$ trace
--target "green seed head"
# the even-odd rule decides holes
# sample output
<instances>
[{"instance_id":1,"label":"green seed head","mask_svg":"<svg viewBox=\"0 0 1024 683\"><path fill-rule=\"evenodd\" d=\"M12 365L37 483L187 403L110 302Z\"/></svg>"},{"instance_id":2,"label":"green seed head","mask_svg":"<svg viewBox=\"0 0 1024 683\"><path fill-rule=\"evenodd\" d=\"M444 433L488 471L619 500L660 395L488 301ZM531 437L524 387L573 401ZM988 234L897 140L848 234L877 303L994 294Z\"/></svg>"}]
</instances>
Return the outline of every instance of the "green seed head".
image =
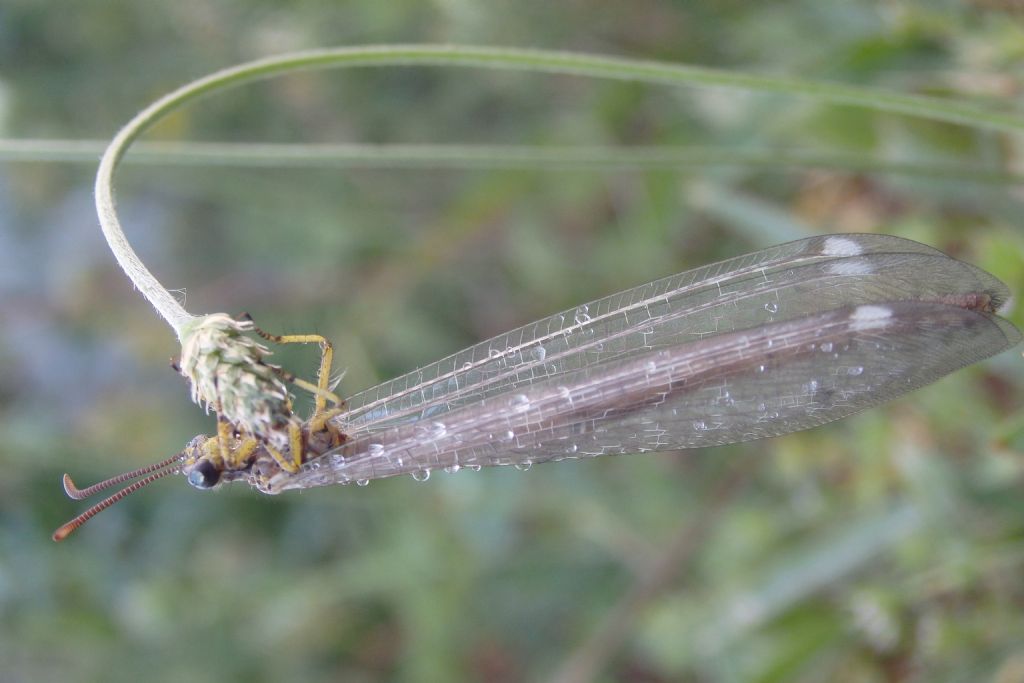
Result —
<instances>
[{"instance_id":1,"label":"green seed head","mask_svg":"<svg viewBox=\"0 0 1024 683\"><path fill-rule=\"evenodd\" d=\"M278 449L287 446L287 424L295 419L291 410L287 388L274 372L275 368L263 361L271 353L266 347L245 334L252 329L252 322L235 320L225 313L206 315L188 325L182 335L181 373L191 382L193 400L209 409L219 407L222 414L240 432L268 441Z\"/></svg>"}]
</instances>

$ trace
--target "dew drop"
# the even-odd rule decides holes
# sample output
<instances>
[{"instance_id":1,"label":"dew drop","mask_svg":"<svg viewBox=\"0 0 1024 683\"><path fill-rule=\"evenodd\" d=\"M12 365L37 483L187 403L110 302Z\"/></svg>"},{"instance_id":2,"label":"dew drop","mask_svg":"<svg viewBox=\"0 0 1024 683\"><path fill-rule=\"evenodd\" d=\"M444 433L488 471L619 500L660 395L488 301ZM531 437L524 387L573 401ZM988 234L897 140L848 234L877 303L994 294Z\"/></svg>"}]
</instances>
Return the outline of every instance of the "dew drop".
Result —
<instances>
[{"instance_id":1,"label":"dew drop","mask_svg":"<svg viewBox=\"0 0 1024 683\"><path fill-rule=\"evenodd\" d=\"M502 356L502 352L498 350L493 348L488 348L488 357L491 359L496 359Z\"/></svg>"},{"instance_id":2,"label":"dew drop","mask_svg":"<svg viewBox=\"0 0 1024 683\"><path fill-rule=\"evenodd\" d=\"M582 305L577 308L575 312L574 320L576 324L581 325L588 323L592 319L588 312L588 305Z\"/></svg>"},{"instance_id":3,"label":"dew drop","mask_svg":"<svg viewBox=\"0 0 1024 683\"><path fill-rule=\"evenodd\" d=\"M566 447L565 452L570 454L575 453L578 451L578 445L576 444L571 444Z\"/></svg>"},{"instance_id":4,"label":"dew drop","mask_svg":"<svg viewBox=\"0 0 1024 683\"><path fill-rule=\"evenodd\" d=\"M371 443L368 447L368 451L371 456L378 456L382 455L385 449L383 445L379 443Z\"/></svg>"},{"instance_id":5,"label":"dew drop","mask_svg":"<svg viewBox=\"0 0 1024 683\"><path fill-rule=\"evenodd\" d=\"M435 439L441 438L446 434L447 428L444 423L435 421L431 423L429 431L431 437Z\"/></svg>"},{"instance_id":6,"label":"dew drop","mask_svg":"<svg viewBox=\"0 0 1024 683\"><path fill-rule=\"evenodd\" d=\"M560 397L567 400L571 399L571 391L568 387L564 386L558 386L558 392Z\"/></svg>"},{"instance_id":7,"label":"dew drop","mask_svg":"<svg viewBox=\"0 0 1024 683\"><path fill-rule=\"evenodd\" d=\"M515 470L523 471L527 471L532 468L533 462L528 460L523 462L514 464Z\"/></svg>"},{"instance_id":8,"label":"dew drop","mask_svg":"<svg viewBox=\"0 0 1024 683\"><path fill-rule=\"evenodd\" d=\"M764 373L767 369L765 365L762 364L757 367L757 371L760 373Z\"/></svg>"},{"instance_id":9,"label":"dew drop","mask_svg":"<svg viewBox=\"0 0 1024 683\"><path fill-rule=\"evenodd\" d=\"M357 486L364 487L368 485L369 484L369 480L364 478L362 479L357 479L356 482Z\"/></svg>"},{"instance_id":10,"label":"dew drop","mask_svg":"<svg viewBox=\"0 0 1024 683\"><path fill-rule=\"evenodd\" d=\"M469 469L475 472L479 472L482 468L482 466L478 464L476 465L471 465L470 464Z\"/></svg>"},{"instance_id":11,"label":"dew drop","mask_svg":"<svg viewBox=\"0 0 1024 683\"><path fill-rule=\"evenodd\" d=\"M538 361L543 361L546 357L546 349L542 346L537 346L532 350L532 354L534 358Z\"/></svg>"},{"instance_id":12,"label":"dew drop","mask_svg":"<svg viewBox=\"0 0 1024 683\"><path fill-rule=\"evenodd\" d=\"M420 469L422 470L417 470L411 473L412 478L416 481L419 482L427 481L430 477L430 470L426 469Z\"/></svg>"},{"instance_id":13,"label":"dew drop","mask_svg":"<svg viewBox=\"0 0 1024 683\"><path fill-rule=\"evenodd\" d=\"M824 342L820 345L820 349L822 352L829 353L833 350L833 344L830 342Z\"/></svg>"},{"instance_id":14,"label":"dew drop","mask_svg":"<svg viewBox=\"0 0 1024 683\"><path fill-rule=\"evenodd\" d=\"M473 364L470 362L465 362L462 366L462 370L468 370L472 368Z\"/></svg>"},{"instance_id":15,"label":"dew drop","mask_svg":"<svg viewBox=\"0 0 1024 683\"><path fill-rule=\"evenodd\" d=\"M861 366L854 366L847 369L847 374L851 376L858 376L862 374L865 369Z\"/></svg>"},{"instance_id":16,"label":"dew drop","mask_svg":"<svg viewBox=\"0 0 1024 683\"><path fill-rule=\"evenodd\" d=\"M444 470L446 473L453 474L457 472L461 469L461 466L457 464L453 464L445 467Z\"/></svg>"},{"instance_id":17,"label":"dew drop","mask_svg":"<svg viewBox=\"0 0 1024 683\"><path fill-rule=\"evenodd\" d=\"M697 431L703 431L707 430L707 426L705 422L699 420L693 422L693 428Z\"/></svg>"},{"instance_id":18,"label":"dew drop","mask_svg":"<svg viewBox=\"0 0 1024 683\"><path fill-rule=\"evenodd\" d=\"M764 307L766 311L773 314L778 312L779 308L778 303L774 302L766 303Z\"/></svg>"}]
</instances>

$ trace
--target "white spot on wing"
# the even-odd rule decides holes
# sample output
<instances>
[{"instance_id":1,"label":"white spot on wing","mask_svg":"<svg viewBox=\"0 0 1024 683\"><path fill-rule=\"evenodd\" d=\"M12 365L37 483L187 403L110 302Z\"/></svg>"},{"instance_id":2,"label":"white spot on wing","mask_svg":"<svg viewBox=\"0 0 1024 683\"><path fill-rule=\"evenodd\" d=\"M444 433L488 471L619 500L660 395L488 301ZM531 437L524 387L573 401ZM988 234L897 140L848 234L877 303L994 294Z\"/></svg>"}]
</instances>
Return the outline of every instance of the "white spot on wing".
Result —
<instances>
[{"instance_id":1,"label":"white spot on wing","mask_svg":"<svg viewBox=\"0 0 1024 683\"><path fill-rule=\"evenodd\" d=\"M863 250L857 242L850 238L837 236L831 236L826 239L821 253L826 256L845 257L860 255Z\"/></svg>"},{"instance_id":2,"label":"white spot on wing","mask_svg":"<svg viewBox=\"0 0 1024 683\"><path fill-rule=\"evenodd\" d=\"M883 306L871 305L863 305L857 307L851 315L851 325L853 330L858 331L877 329L888 324L888 320L892 315L892 309Z\"/></svg>"},{"instance_id":3,"label":"white spot on wing","mask_svg":"<svg viewBox=\"0 0 1024 683\"><path fill-rule=\"evenodd\" d=\"M853 276L866 275L871 273L873 269L870 263L863 259L858 260L854 259L852 260L838 261L830 262L827 266L827 271L831 274L843 276Z\"/></svg>"}]
</instances>

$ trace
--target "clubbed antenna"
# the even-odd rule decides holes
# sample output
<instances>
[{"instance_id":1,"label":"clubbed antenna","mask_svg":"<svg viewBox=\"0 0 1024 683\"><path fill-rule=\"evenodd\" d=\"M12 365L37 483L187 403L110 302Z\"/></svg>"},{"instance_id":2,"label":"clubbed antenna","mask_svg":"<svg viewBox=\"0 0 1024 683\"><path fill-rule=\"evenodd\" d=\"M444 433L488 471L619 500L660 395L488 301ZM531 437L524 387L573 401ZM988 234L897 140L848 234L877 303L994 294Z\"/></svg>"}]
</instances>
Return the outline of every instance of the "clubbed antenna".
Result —
<instances>
[{"instance_id":1,"label":"clubbed antenna","mask_svg":"<svg viewBox=\"0 0 1024 683\"><path fill-rule=\"evenodd\" d=\"M64 539L94 516L132 493L165 476L179 472L178 462L184 458L184 453L180 453L159 463L125 473L83 489L76 488L69 475L65 474L63 480L65 490L69 497L79 500L105 489L144 474L149 474L143 478L134 482L94 505L57 529L52 535L53 541L60 541Z\"/></svg>"},{"instance_id":2,"label":"clubbed antenna","mask_svg":"<svg viewBox=\"0 0 1024 683\"><path fill-rule=\"evenodd\" d=\"M138 477L161 469L184 458L185 453L179 453L161 462L124 473L102 481L83 489L78 489L73 482L69 474L64 473L62 481L66 496L76 500L81 500L91 496L98 492Z\"/></svg>"}]
</instances>

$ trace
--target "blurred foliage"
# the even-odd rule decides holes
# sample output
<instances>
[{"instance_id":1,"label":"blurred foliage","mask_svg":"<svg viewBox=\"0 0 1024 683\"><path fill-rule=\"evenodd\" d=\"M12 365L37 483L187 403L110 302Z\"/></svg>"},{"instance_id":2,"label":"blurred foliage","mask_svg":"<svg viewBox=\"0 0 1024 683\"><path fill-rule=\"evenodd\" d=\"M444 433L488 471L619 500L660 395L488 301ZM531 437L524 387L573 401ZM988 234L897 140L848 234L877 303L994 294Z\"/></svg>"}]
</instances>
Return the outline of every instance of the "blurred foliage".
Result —
<instances>
[{"instance_id":1,"label":"blurred foliage","mask_svg":"<svg viewBox=\"0 0 1024 683\"><path fill-rule=\"evenodd\" d=\"M58 490L61 471L83 482L160 459L213 427L166 365L176 340L119 273L100 235L91 203L91 165L15 162L0 167L0 466L0 681L546 680L657 681L1024 681L1024 365L1017 351L956 374L899 402L828 427L775 440L676 455L638 456L411 479L265 498L241 487L204 495L179 480L160 483L105 513L62 546L48 540L51 530L81 508ZM269 331L319 331L335 339L348 393L540 316L661 276L814 232L879 231L921 240L991 271L1024 292L1024 206L1019 186L830 169L801 170L735 166L685 171L282 170L126 166L120 177L121 209L130 237L151 268L171 287L186 287L190 311L249 311ZM245 59L304 47L379 42L454 42L573 49L818 78L976 100L1019 110L1024 78L1024 17L1011 2L713 1L429 2L84 2L6 0L0 7L0 137L106 138L145 103L193 77ZM154 131L150 139L330 143L644 144L848 152L919 163L966 162L1006 171L1020 164L1021 142L1009 136L765 95L444 69L377 69L299 74L249 86L184 109ZM288 349L277 356L289 368L314 367L313 351Z\"/></svg>"}]
</instances>

